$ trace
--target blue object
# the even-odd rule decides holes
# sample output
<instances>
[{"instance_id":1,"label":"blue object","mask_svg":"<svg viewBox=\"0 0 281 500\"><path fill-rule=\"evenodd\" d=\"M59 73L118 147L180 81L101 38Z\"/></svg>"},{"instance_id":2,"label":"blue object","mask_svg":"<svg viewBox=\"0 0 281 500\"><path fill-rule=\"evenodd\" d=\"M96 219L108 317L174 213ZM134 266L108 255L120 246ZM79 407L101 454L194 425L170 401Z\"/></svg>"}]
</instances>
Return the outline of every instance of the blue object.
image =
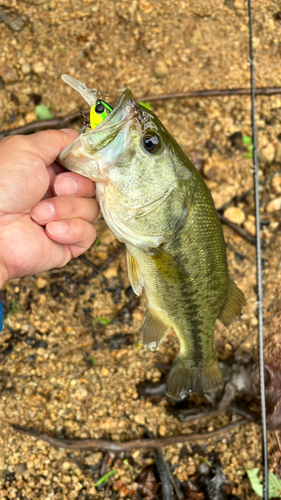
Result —
<instances>
[{"instance_id":1,"label":"blue object","mask_svg":"<svg viewBox=\"0 0 281 500\"><path fill-rule=\"evenodd\" d=\"M2 331L3 325L3 308L1 302L0 304L0 332Z\"/></svg>"}]
</instances>

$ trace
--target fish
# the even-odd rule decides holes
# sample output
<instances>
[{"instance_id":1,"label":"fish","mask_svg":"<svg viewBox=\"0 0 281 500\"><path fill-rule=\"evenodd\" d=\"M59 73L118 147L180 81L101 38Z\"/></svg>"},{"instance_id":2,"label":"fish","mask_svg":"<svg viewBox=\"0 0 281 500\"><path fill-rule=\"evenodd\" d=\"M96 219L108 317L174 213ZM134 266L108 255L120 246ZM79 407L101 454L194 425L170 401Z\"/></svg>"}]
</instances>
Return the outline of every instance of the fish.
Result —
<instances>
[{"instance_id":1,"label":"fish","mask_svg":"<svg viewBox=\"0 0 281 500\"><path fill-rule=\"evenodd\" d=\"M195 392L207 392L216 390L224 384L213 344L215 323L218 318L226 327L238 316L245 301L244 294L230 277L227 265L225 244L222 227L217 215L211 194L199 173L172 136L153 112L135 101L130 90L126 89L110 114L94 129L83 133L59 154L58 162L66 168L96 181L96 194L103 217L118 240L126 244L128 275L133 291L139 296L145 289L148 304L142 327L142 346L157 351L172 327L179 340L180 346L178 355L168 375L166 386L166 395L180 401Z\"/></svg>"}]
</instances>

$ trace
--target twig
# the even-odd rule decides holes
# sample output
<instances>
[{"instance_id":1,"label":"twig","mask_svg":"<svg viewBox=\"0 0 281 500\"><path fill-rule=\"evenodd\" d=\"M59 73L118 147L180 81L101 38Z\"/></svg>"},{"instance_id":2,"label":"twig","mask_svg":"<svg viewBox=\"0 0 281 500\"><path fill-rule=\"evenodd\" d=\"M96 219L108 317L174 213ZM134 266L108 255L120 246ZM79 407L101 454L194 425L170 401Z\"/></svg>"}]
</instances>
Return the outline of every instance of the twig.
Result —
<instances>
[{"instance_id":1,"label":"twig","mask_svg":"<svg viewBox=\"0 0 281 500\"><path fill-rule=\"evenodd\" d=\"M42 120L30 123L21 127L13 129L4 130L0 132L0 140L8 136L11 136L21 134L25 135L40 131L40 130L57 129L64 128L74 121L81 117L81 112L76 112L71 114L64 117L59 117L48 120ZM85 114L89 112L91 110L87 109Z\"/></svg>"},{"instance_id":2,"label":"twig","mask_svg":"<svg viewBox=\"0 0 281 500\"><path fill-rule=\"evenodd\" d=\"M121 252L125 247L126 246L122 243L114 253L99 267L97 267L84 257L81 259L92 268L94 269L94 272L90 275L85 278L85 277L76 280L76 284L83 284L88 283L89 280L95 277L101 272L107 269L108 267L111 263Z\"/></svg>"},{"instance_id":3,"label":"twig","mask_svg":"<svg viewBox=\"0 0 281 500\"><path fill-rule=\"evenodd\" d=\"M251 95L251 89L245 88L240 88L236 89L221 89L205 90L185 92L166 94L162 94L149 96L145 96L135 99L139 101L150 102L160 100L175 99L203 97L212 97L232 95ZM261 87L255 89L255 95L265 95L269 96L281 93L281 87Z\"/></svg>"},{"instance_id":4,"label":"twig","mask_svg":"<svg viewBox=\"0 0 281 500\"><path fill-rule=\"evenodd\" d=\"M168 467L163 455L160 450L154 448L153 451L154 458L157 468L161 482L162 488L162 499L165 500L171 500L171 488L170 479L168 471ZM145 432L147 436L150 440L154 439L152 432L147 428L145 426Z\"/></svg>"},{"instance_id":5,"label":"twig","mask_svg":"<svg viewBox=\"0 0 281 500\"><path fill-rule=\"evenodd\" d=\"M41 432L35 429L22 426L18 424L10 424L12 428L16 431L29 435L47 442L53 446L58 448L75 449L98 449L109 450L115 453L118 452L136 449L142 449L159 448L179 443L202 441L219 436L222 432L224 434L228 432L239 425L248 424L250 421L246 418L241 419L241 420L215 430L211 432L194 434L187 434L171 436L161 438L147 439L138 439L122 442L118 442L102 439L60 439Z\"/></svg>"},{"instance_id":6,"label":"twig","mask_svg":"<svg viewBox=\"0 0 281 500\"><path fill-rule=\"evenodd\" d=\"M81 112L75 112L69 115L52 119L33 122L18 128L0 131L0 140L8 136L20 134L30 134L42 130L64 128L74 121L81 117ZM135 99L138 101L153 102L161 100L168 100L173 99L213 97L231 95L251 95L251 89L243 88L239 88L237 89L223 89L205 90L185 92L147 96L143 96ZM256 95L264 95L269 96L281 93L281 87L262 87L255 90ZM88 109L81 111L87 116L91 110Z\"/></svg>"},{"instance_id":7,"label":"twig","mask_svg":"<svg viewBox=\"0 0 281 500\"><path fill-rule=\"evenodd\" d=\"M221 222L226 224L230 227L250 243L254 245L255 245L256 241L256 237L252 235L247 231L236 224L232 222L228 219L218 212L218 216L221 221Z\"/></svg>"}]
</instances>

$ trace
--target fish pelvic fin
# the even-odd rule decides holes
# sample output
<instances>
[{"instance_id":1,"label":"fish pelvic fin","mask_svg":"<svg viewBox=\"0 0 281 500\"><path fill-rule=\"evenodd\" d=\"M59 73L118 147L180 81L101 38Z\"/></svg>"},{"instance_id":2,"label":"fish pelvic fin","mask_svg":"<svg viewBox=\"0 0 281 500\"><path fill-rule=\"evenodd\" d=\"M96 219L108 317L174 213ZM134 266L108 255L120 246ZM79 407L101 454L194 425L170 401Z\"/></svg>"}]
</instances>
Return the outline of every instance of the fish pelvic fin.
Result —
<instances>
[{"instance_id":1,"label":"fish pelvic fin","mask_svg":"<svg viewBox=\"0 0 281 500\"><path fill-rule=\"evenodd\" d=\"M228 293L228 297L218 318L223 324L224 326L228 326L240 313L242 308L246 303L245 297L243 293L235 283L230 279L230 284Z\"/></svg>"},{"instance_id":2,"label":"fish pelvic fin","mask_svg":"<svg viewBox=\"0 0 281 500\"><path fill-rule=\"evenodd\" d=\"M142 289L144 284L143 278L136 260L130 253L127 248L126 254L127 258L128 276L132 287L136 295L140 295L142 293Z\"/></svg>"},{"instance_id":3,"label":"fish pelvic fin","mask_svg":"<svg viewBox=\"0 0 281 500\"><path fill-rule=\"evenodd\" d=\"M151 309L147 309L144 320L142 328L142 342L144 347L153 350L157 350L160 345L164 340L168 332L169 332L170 326L166 324L159 318L157 316Z\"/></svg>"},{"instance_id":4,"label":"fish pelvic fin","mask_svg":"<svg viewBox=\"0 0 281 500\"><path fill-rule=\"evenodd\" d=\"M211 392L223 387L223 381L217 358L215 356L214 358L207 360L199 365L196 365L194 361L182 358L177 358L172 367L167 380L166 387L166 392L167 396L177 400L182 400L194 392Z\"/></svg>"}]
</instances>

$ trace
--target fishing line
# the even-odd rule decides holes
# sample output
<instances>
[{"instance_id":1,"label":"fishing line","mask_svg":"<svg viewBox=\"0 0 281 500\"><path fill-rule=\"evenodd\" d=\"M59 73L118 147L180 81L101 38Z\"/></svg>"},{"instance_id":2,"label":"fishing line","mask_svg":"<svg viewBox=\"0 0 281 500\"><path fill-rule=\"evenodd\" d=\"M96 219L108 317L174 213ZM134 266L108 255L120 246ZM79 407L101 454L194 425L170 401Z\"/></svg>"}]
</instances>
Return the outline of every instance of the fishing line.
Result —
<instances>
[{"instance_id":1,"label":"fishing line","mask_svg":"<svg viewBox=\"0 0 281 500\"><path fill-rule=\"evenodd\" d=\"M260 213L259 192L258 169L257 137L255 103L255 88L254 65L253 33L252 10L251 0L248 0L249 24L250 50L251 82L252 123L253 145L253 157L254 161L253 170L254 183L255 205L256 229L256 255L258 299L258 325L259 347L259 362L260 384L261 408L262 440L263 466L263 496L264 500L268 500L268 466L267 443L266 417L265 394L264 365L263 338L263 300L262 277L261 241L260 234Z\"/></svg>"}]
</instances>

